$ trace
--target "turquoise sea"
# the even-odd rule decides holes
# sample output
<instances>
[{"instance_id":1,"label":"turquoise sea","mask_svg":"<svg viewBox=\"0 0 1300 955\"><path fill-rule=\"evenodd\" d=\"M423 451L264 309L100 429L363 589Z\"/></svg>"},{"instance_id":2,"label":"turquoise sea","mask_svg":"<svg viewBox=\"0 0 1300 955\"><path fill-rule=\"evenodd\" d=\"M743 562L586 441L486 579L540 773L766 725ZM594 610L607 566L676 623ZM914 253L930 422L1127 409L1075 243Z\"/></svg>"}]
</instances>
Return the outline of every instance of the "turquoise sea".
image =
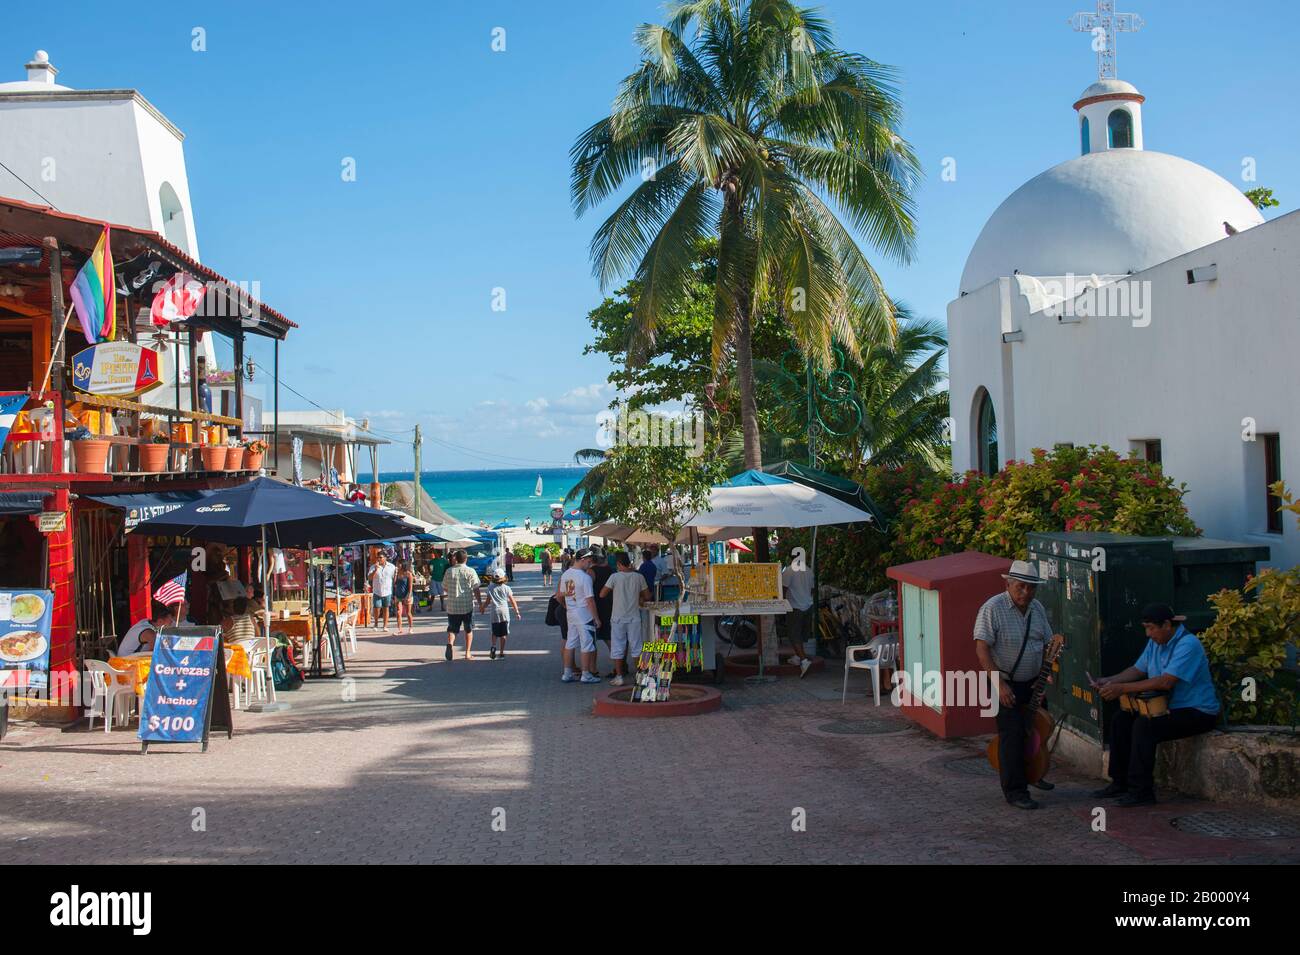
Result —
<instances>
[{"instance_id":1,"label":"turquoise sea","mask_svg":"<svg viewBox=\"0 0 1300 955\"><path fill-rule=\"evenodd\" d=\"M531 518L534 525L550 520L550 504L564 502L565 495L585 475L587 468L574 467L536 470L494 470L424 471L421 485L440 507L459 521L477 524L483 520L492 525L502 521L510 521L521 526L525 518ZM413 480L413 472L380 472L378 479L382 482ZM540 473L543 483L542 497L532 496ZM369 474L361 474L360 480L369 481ZM575 504L567 504L565 510L572 510Z\"/></svg>"}]
</instances>

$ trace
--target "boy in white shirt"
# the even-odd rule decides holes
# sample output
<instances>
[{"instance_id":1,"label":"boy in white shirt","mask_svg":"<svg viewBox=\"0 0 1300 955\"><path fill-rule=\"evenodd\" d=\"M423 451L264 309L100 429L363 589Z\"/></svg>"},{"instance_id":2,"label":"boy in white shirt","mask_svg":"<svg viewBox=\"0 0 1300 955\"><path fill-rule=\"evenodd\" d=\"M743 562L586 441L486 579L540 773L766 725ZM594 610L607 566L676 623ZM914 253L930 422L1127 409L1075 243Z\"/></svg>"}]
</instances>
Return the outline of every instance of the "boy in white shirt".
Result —
<instances>
[{"instance_id":1,"label":"boy in white shirt","mask_svg":"<svg viewBox=\"0 0 1300 955\"><path fill-rule=\"evenodd\" d=\"M509 631L509 621L510 609L513 608L517 620L523 620L511 588L507 585L505 576L499 573L495 573L488 587L485 602L480 604L479 613L485 612L487 602L492 605L490 659L505 658L505 646Z\"/></svg>"},{"instance_id":2,"label":"boy in white shirt","mask_svg":"<svg viewBox=\"0 0 1300 955\"><path fill-rule=\"evenodd\" d=\"M625 664L630 668L640 656L642 644L641 607L649 598L649 591L644 576L632 567L629 555L624 552L617 555L617 572L608 579L600 594L602 598L613 596L611 616L611 652L615 673L609 682L616 687L624 685Z\"/></svg>"}]
</instances>

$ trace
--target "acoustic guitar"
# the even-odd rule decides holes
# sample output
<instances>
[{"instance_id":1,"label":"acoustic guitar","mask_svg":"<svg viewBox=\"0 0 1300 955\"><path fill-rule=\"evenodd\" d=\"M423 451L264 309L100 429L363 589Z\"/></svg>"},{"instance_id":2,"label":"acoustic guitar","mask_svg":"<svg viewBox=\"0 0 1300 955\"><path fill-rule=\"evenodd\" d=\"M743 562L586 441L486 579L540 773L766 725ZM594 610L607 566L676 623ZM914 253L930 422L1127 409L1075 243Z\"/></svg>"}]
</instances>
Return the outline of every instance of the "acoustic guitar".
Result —
<instances>
[{"instance_id":1,"label":"acoustic guitar","mask_svg":"<svg viewBox=\"0 0 1300 955\"><path fill-rule=\"evenodd\" d=\"M1050 753L1047 744L1055 728L1055 721L1042 707L1052 666L1063 648L1064 636L1055 634L1044 650L1042 666L1034 684L1030 701L1021 708L1025 715L1027 728L1024 751L1025 773L1027 782L1034 783L1046 776L1050 762ZM988 760L995 770L1000 770L998 737L994 736L987 748Z\"/></svg>"}]
</instances>

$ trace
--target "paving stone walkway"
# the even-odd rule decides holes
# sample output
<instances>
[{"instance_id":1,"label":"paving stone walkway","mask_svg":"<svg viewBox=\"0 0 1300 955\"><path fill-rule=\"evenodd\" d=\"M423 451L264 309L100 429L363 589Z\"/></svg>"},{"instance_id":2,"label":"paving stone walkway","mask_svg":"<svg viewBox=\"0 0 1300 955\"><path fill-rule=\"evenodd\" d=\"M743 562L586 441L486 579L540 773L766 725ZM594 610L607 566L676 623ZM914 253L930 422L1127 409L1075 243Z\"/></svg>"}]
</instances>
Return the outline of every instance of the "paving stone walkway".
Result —
<instances>
[{"instance_id":1,"label":"paving stone walkway","mask_svg":"<svg viewBox=\"0 0 1300 955\"><path fill-rule=\"evenodd\" d=\"M1175 798L1149 809L1109 812L1106 832L1092 831L1093 780L1056 773L1057 788L1033 814L1007 808L982 757L982 741L937 741L886 705L872 706L863 673L852 675L850 703L841 707L839 668L758 687L727 681L722 711L693 718L624 720L591 716L592 687L559 683L559 633L544 626L545 595L537 571L524 567L515 586L525 621L516 625L506 661L488 661L486 628L477 632L474 661L443 661L443 615L424 616L413 636L362 630L348 681L320 680L284 697L293 708L278 714L236 713L236 738L214 737L207 755L192 746L162 747L142 756L133 731L90 732L17 725L0 745L0 863L175 862L285 863L446 862L812 862L1130 863L1148 861L1300 861L1300 838L1226 839L1180 833L1170 821L1186 813L1231 807Z\"/></svg>"}]
</instances>

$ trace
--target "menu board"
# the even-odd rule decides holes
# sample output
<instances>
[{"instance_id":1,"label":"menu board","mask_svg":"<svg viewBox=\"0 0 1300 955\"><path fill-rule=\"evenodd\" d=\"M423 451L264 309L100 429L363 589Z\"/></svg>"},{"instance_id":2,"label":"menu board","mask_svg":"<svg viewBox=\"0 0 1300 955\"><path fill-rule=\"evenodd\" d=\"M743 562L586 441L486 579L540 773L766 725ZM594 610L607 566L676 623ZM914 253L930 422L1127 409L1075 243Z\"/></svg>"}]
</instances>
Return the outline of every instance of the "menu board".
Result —
<instances>
[{"instance_id":1,"label":"menu board","mask_svg":"<svg viewBox=\"0 0 1300 955\"><path fill-rule=\"evenodd\" d=\"M782 596L780 565L776 563L728 563L710 565L711 599L718 602L730 602L780 600Z\"/></svg>"},{"instance_id":2,"label":"menu board","mask_svg":"<svg viewBox=\"0 0 1300 955\"><path fill-rule=\"evenodd\" d=\"M50 634L53 603L53 592L44 590L0 590L0 688L45 691L49 686Z\"/></svg>"},{"instance_id":3,"label":"menu board","mask_svg":"<svg viewBox=\"0 0 1300 955\"><path fill-rule=\"evenodd\" d=\"M153 650L149 675L141 702L141 714L138 735L146 752L150 743L201 743L206 752L210 727L232 730L220 627L195 627L185 626L160 630Z\"/></svg>"}]
</instances>

